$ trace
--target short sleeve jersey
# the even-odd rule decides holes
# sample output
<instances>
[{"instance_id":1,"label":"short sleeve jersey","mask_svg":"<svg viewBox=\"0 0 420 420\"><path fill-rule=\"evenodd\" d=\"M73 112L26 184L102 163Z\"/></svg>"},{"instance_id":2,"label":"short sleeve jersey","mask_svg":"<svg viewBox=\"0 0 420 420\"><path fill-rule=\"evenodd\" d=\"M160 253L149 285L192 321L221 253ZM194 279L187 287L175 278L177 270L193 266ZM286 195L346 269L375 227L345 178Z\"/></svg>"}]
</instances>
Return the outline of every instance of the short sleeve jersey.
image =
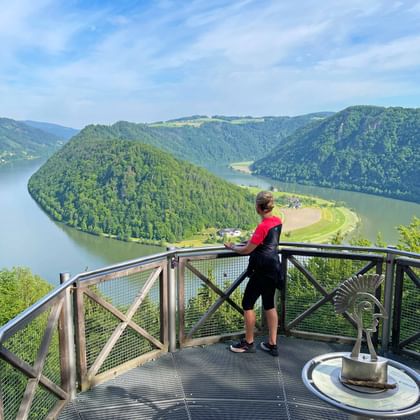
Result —
<instances>
[{"instance_id":1,"label":"short sleeve jersey","mask_svg":"<svg viewBox=\"0 0 420 420\"><path fill-rule=\"evenodd\" d=\"M267 237L272 229L282 225L282 220L275 216L263 219L256 229L250 240L250 242L256 245L261 245ZM275 246L277 246L278 234L276 240Z\"/></svg>"},{"instance_id":2,"label":"short sleeve jersey","mask_svg":"<svg viewBox=\"0 0 420 420\"><path fill-rule=\"evenodd\" d=\"M275 216L263 219L256 229L250 240L251 243L258 246L251 252L247 271L252 272L263 270L265 277L277 277L279 269L279 260L277 250L282 227L282 220Z\"/></svg>"}]
</instances>

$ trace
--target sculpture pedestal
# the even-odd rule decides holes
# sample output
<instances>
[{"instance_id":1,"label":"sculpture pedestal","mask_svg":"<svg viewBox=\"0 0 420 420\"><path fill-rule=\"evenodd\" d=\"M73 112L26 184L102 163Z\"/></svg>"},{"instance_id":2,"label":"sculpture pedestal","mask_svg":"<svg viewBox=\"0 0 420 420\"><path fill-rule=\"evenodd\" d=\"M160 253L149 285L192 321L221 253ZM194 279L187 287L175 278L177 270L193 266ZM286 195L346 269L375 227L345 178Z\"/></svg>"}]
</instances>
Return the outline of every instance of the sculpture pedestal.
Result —
<instances>
[{"instance_id":1,"label":"sculpture pedestal","mask_svg":"<svg viewBox=\"0 0 420 420\"><path fill-rule=\"evenodd\" d=\"M371 361L370 355L361 353L363 354L359 354L358 358L354 358L349 355L347 356L343 356L342 361L341 378L346 379L362 381L369 381L376 382L380 384L386 384L388 380L388 359L379 356L377 361Z\"/></svg>"},{"instance_id":2,"label":"sculpture pedestal","mask_svg":"<svg viewBox=\"0 0 420 420\"><path fill-rule=\"evenodd\" d=\"M386 359L388 366L387 382L396 384L395 389L387 389L372 393L366 391L364 387L350 388L342 383L340 379L343 357L348 357L350 353L329 353L317 357L307 362L302 371L302 378L307 388L321 399L337 408L350 414L352 419L387 418L403 417L420 412L420 376L415 371L400 363Z\"/></svg>"}]
</instances>

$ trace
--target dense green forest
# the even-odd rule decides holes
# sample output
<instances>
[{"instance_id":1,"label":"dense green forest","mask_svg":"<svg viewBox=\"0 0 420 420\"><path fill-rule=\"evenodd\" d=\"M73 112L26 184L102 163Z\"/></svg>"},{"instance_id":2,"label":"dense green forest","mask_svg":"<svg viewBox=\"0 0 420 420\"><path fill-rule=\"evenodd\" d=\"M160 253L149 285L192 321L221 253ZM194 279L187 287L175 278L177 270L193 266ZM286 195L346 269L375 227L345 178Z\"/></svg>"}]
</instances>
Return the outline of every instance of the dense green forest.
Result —
<instances>
[{"instance_id":1,"label":"dense green forest","mask_svg":"<svg viewBox=\"0 0 420 420\"><path fill-rule=\"evenodd\" d=\"M236 227L247 229L256 224L256 216L253 196L245 190L220 179L203 169L175 158L171 155L151 146L137 142L118 140L93 140L86 142L73 139L46 162L29 180L29 190L31 194L47 213L57 220L91 233L114 235L123 239L132 237L160 241L178 241L208 227Z\"/></svg>"},{"instance_id":2,"label":"dense green forest","mask_svg":"<svg viewBox=\"0 0 420 420\"><path fill-rule=\"evenodd\" d=\"M287 182L292 182L359 191L398 198L411 201L420 202L420 109L387 108L368 106L353 106L325 119L311 124L298 130L286 139L266 157L254 163L252 167L255 173Z\"/></svg>"},{"instance_id":3,"label":"dense green forest","mask_svg":"<svg viewBox=\"0 0 420 420\"><path fill-rule=\"evenodd\" d=\"M0 165L19 160L30 159L51 155L55 151L64 144L63 140L55 135L30 126L21 122L5 118L0 118Z\"/></svg>"},{"instance_id":4,"label":"dense green forest","mask_svg":"<svg viewBox=\"0 0 420 420\"><path fill-rule=\"evenodd\" d=\"M86 127L76 137L82 142L93 140L115 139L116 138L135 141L153 145L169 152L178 158L202 165L254 159L262 157L266 154L283 139L299 128L313 121L325 118L329 113L318 113L292 117L266 117L260 118L244 117L230 117L216 116L211 118L200 116L187 117L169 121L150 124L138 124L121 121L110 126L98 125L90 125Z\"/></svg>"}]
</instances>

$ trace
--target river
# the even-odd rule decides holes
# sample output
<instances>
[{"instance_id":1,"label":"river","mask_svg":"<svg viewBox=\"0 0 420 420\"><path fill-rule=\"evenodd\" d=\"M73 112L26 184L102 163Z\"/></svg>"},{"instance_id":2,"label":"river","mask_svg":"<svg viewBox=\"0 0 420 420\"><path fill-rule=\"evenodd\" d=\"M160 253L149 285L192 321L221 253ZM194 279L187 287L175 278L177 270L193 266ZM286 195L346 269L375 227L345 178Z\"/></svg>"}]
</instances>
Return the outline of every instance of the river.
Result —
<instances>
[{"instance_id":1,"label":"river","mask_svg":"<svg viewBox=\"0 0 420 420\"><path fill-rule=\"evenodd\" d=\"M0 269L16 266L25 266L54 285L58 284L59 273L65 271L75 274L86 270L90 270L114 263L160 252L162 248L115 240L84 233L54 221L44 213L28 193L27 186L28 179L41 165L43 161L27 161L0 168ZM353 192L281 183L267 179L233 171L228 168L215 166L207 169L235 184L256 185L264 189L272 185L281 190L317 196L328 199L345 202L359 214L361 222L357 232L374 241L379 230L385 241L392 244L397 242L398 234L394 226L401 224L408 224L414 215L420 216L420 205L408 202Z\"/></svg>"}]
</instances>

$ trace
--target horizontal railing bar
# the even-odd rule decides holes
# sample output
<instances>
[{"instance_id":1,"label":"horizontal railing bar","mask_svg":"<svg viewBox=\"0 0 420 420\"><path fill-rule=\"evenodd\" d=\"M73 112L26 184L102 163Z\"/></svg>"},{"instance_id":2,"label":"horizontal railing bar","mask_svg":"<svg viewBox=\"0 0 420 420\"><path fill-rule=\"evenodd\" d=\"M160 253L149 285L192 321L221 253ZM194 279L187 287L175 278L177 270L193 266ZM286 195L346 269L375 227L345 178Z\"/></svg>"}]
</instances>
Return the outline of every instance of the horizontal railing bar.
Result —
<instances>
[{"instance_id":1,"label":"horizontal railing bar","mask_svg":"<svg viewBox=\"0 0 420 420\"><path fill-rule=\"evenodd\" d=\"M142 272L154 269L159 267L163 267L167 260L157 260L152 262L143 262L140 264L133 265L128 267L124 267L117 270L111 270L104 273L100 273L86 279L79 280L79 284L85 287L99 284L107 281L114 280Z\"/></svg>"},{"instance_id":2,"label":"horizontal railing bar","mask_svg":"<svg viewBox=\"0 0 420 420\"><path fill-rule=\"evenodd\" d=\"M404 349L405 348L401 349L400 350L399 352L404 355L406 355L410 357L414 358L418 360L420 360L420 353L417 352L412 350Z\"/></svg>"},{"instance_id":3,"label":"horizontal railing bar","mask_svg":"<svg viewBox=\"0 0 420 420\"><path fill-rule=\"evenodd\" d=\"M402 250L395 248L369 247L346 245L326 244L306 243L284 242L283 241L279 242L279 247L290 247L319 249L336 250L343 250L367 252L375 252L387 254L387 253L409 257L416 258L416 259L420 258L420 254ZM175 249L171 251L183 257L187 253L199 253L205 251L227 251L224 246L220 245L220 246L190 248Z\"/></svg>"},{"instance_id":4,"label":"horizontal railing bar","mask_svg":"<svg viewBox=\"0 0 420 420\"><path fill-rule=\"evenodd\" d=\"M307 339L311 339L316 341L335 342L342 344L354 344L356 338L337 335L311 332L303 331L293 329L288 332L288 334L299 338Z\"/></svg>"},{"instance_id":5,"label":"horizontal railing bar","mask_svg":"<svg viewBox=\"0 0 420 420\"><path fill-rule=\"evenodd\" d=\"M346 245L324 244L300 243L288 242L280 242L279 245L281 247L285 247L312 248L324 249L347 250L354 251L371 252L386 253L416 258L416 259L420 258L420 254L412 252L402 250L395 248L368 247Z\"/></svg>"},{"instance_id":6,"label":"horizontal railing bar","mask_svg":"<svg viewBox=\"0 0 420 420\"><path fill-rule=\"evenodd\" d=\"M169 256L173 254L173 252L162 252L164 253L155 254L139 258L139 259L130 260L112 265L103 268L97 269L87 272L81 273L73 278L73 282L89 280L96 277L111 274L118 271L122 269L132 268L143 265L149 263L159 262L166 259Z\"/></svg>"},{"instance_id":7,"label":"horizontal railing bar","mask_svg":"<svg viewBox=\"0 0 420 420\"><path fill-rule=\"evenodd\" d=\"M65 288L61 287L57 291L55 290L38 301L29 307L24 311L14 318L9 321L0 328L0 344L2 343L12 336L14 333L23 328L34 319L41 313L45 311L50 307L54 305L59 298L64 298L64 294L60 296Z\"/></svg>"},{"instance_id":8,"label":"horizontal railing bar","mask_svg":"<svg viewBox=\"0 0 420 420\"><path fill-rule=\"evenodd\" d=\"M417 268L420 268L420 259L401 258L397 258L395 261L396 264L404 266L413 266Z\"/></svg>"},{"instance_id":9,"label":"horizontal railing bar","mask_svg":"<svg viewBox=\"0 0 420 420\"><path fill-rule=\"evenodd\" d=\"M4 341L6 332L9 337L11 330L15 331L18 327L27 325L38 314L43 310L43 307L49 303L63 291L70 287L75 283L81 280L86 279L115 270L136 265L176 256L184 256L201 254L206 255L223 255L223 257L228 257L237 256L237 254L224 248L224 246L215 246L213 247L204 247L194 248L176 249L119 263L102 268L78 274L64 283L32 305L17 316L0 327L0 343ZM420 254L418 254L393 248L359 247L343 245L316 244L285 242L280 242L280 247L288 246L296 248L338 250L388 253L408 257L419 259ZM419 263L403 260L402 262L416 265ZM362 254L357 256L361 259L365 259Z\"/></svg>"},{"instance_id":10,"label":"horizontal railing bar","mask_svg":"<svg viewBox=\"0 0 420 420\"><path fill-rule=\"evenodd\" d=\"M323 251L318 251L316 250L310 251L285 248L281 250L281 254L291 255L295 255L311 257L324 257L341 259L346 260L352 260L375 261L375 262L384 260L384 256L373 254L346 253Z\"/></svg>"},{"instance_id":11,"label":"horizontal railing bar","mask_svg":"<svg viewBox=\"0 0 420 420\"><path fill-rule=\"evenodd\" d=\"M175 248L162 252L118 263L77 274L43 297L0 328L0 354L4 360L31 378L36 374L36 388L39 384L63 400L69 399L69 394L42 374L42 364L47 345L41 346L39 361L33 367L6 351L3 343L55 304L62 304L65 294L69 289L88 285L94 282L104 281L137 271L155 264L162 267L172 258L176 261L211 260L222 258L246 258L246 255L240 255L220 245L196 248ZM412 281L419 287L418 276L412 269L420 268L420 254L392 248L366 247L343 245L279 242L278 253L284 256L283 260L289 260L306 276L324 297L294 319L287 326L287 334L305 338L346 343L353 343L355 339L350 337L296 330L295 328L301 321L322 306L331 302L335 291L328 294L307 269L305 263L299 263L299 259L292 256L316 257L346 260L369 261L359 272L365 272L377 265L380 270L384 262L389 259L406 272ZM244 332L197 338L192 338L212 313L216 311L224 302L228 301L231 293L245 278L247 272L243 272L226 291L216 292L221 296L200 319L187 335L180 337L180 347L204 343L218 342L222 338L233 337ZM120 318L125 327L131 328L150 342L158 349L127 362L116 368L122 371L127 367L137 365L168 350L165 342L161 343L132 321L128 313ZM110 378L115 374L115 369L97 375L106 353L104 352L90 371L94 380ZM403 348L418 339L420 332L398 343L398 351L420 359L420 353ZM32 388L28 387L25 396L32 398ZM58 413L61 407L57 406L54 410ZM106 350L108 354L111 350L110 345ZM119 338L115 332L115 342ZM241 265L244 260L237 260ZM0 400L0 413L2 409ZM40 367L37 371L38 363Z\"/></svg>"},{"instance_id":12,"label":"horizontal railing bar","mask_svg":"<svg viewBox=\"0 0 420 420\"><path fill-rule=\"evenodd\" d=\"M235 340L233 339L238 339L244 336L244 331L242 330L231 333L228 333L217 335L203 337L199 338L195 338L185 339L182 344L182 347L192 347L197 346L208 345L217 343L221 341L226 341L230 339ZM260 331L255 328L254 333L258 334Z\"/></svg>"},{"instance_id":13,"label":"horizontal railing bar","mask_svg":"<svg viewBox=\"0 0 420 420\"><path fill-rule=\"evenodd\" d=\"M45 306L49 304L52 305L51 302L65 290L81 280L86 280L101 275L107 274L119 269L138 265L142 265L149 262L158 261L165 258L169 255L173 255L175 252L163 252L165 253L155 254L139 258L140 259L131 260L87 272L80 273L74 276L47 294L25 310L2 326L0 328L0 343L1 343L12 335L16 330L24 327L36 317L40 313L45 310Z\"/></svg>"}]
</instances>

